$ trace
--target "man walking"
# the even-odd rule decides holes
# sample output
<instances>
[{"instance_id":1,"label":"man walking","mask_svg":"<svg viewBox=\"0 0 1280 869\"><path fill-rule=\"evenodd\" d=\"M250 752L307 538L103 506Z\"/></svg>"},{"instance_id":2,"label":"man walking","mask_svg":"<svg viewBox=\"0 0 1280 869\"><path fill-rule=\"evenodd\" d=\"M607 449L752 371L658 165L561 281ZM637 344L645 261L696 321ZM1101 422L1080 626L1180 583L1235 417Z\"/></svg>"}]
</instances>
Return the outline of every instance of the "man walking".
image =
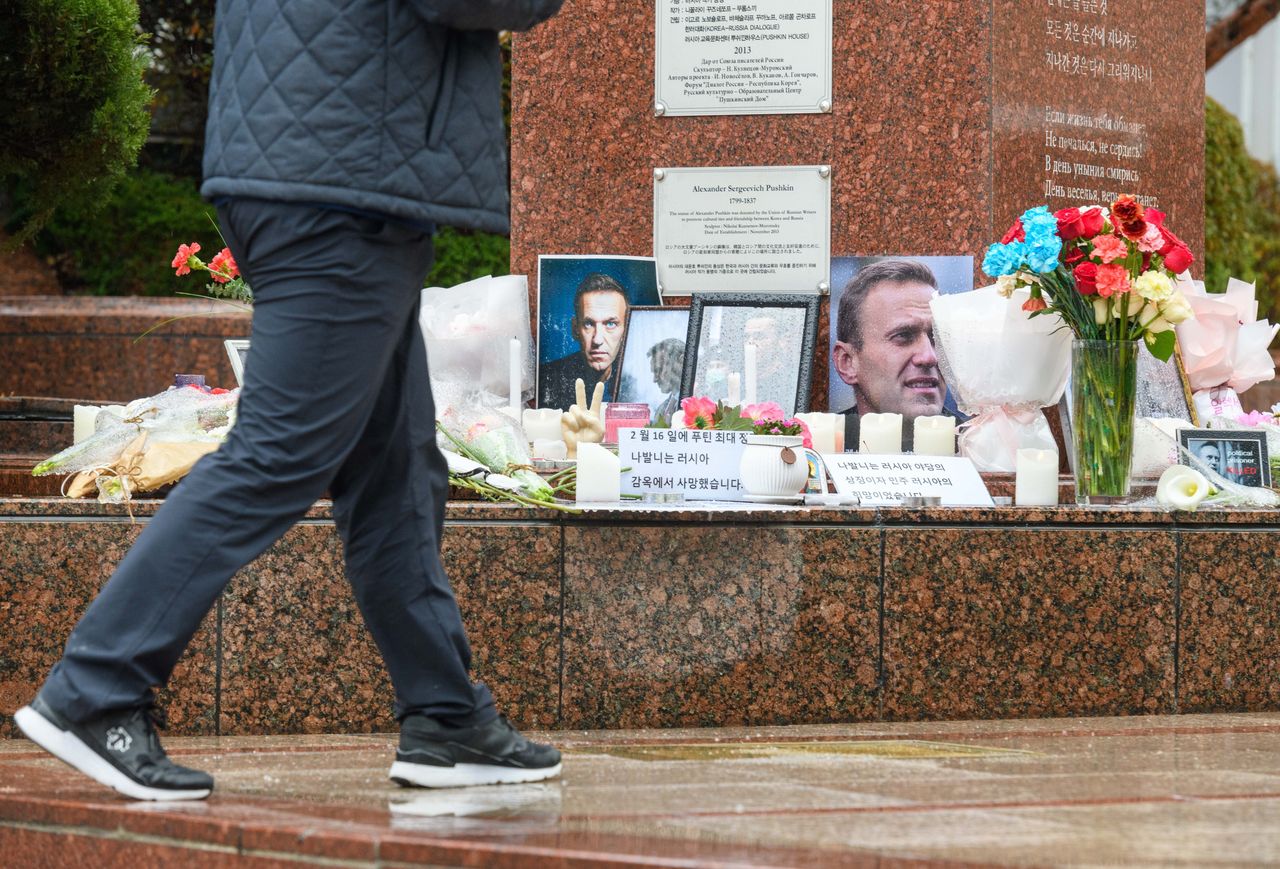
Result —
<instances>
[{"instance_id":1,"label":"man walking","mask_svg":"<svg viewBox=\"0 0 1280 869\"><path fill-rule=\"evenodd\" d=\"M560 773L560 752L525 739L498 714L487 688L469 679L470 651L453 594L438 558L448 484L445 463L435 444L434 413L418 311L420 289L432 261L431 234L438 222L499 232L507 229L507 187L497 31L527 29L555 13L562 0L352 0L337 7L317 0L219 0L202 193L216 203L223 233L255 297L253 331L236 425L221 448L199 463L165 503L76 627L38 696L14 716L26 736L80 771L134 799L200 799L214 787L210 775L173 764L161 748L150 716L154 686L164 684L198 626L232 576L287 531L326 490L330 491L354 595L389 670L402 735L390 778L401 784L434 787L541 780Z\"/></svg>"}]
</instances>

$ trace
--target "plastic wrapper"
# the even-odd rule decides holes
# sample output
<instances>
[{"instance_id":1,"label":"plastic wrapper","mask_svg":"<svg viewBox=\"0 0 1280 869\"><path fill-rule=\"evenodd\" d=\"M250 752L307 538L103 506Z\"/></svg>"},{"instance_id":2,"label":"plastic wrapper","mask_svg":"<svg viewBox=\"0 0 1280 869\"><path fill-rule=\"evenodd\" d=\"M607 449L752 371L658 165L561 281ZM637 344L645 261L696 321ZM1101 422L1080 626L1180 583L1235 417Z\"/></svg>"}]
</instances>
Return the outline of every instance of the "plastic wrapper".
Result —
<instances>
[{"instance_id":1,"label":"plastic wrapper","mask_svg":"<svg viewBox=\"0 0 1280 869\"><path fill-rule=\"evenodd\" d=\"M959 453L971 459L980 471L1015 472L1018 448L1057 450L1056 442L1040 408L1058 403L1070 373L1071 333L1057 316L1028 317L1021 304L1030 297L1027 292L1016 292L1009 300L1001 296L994 285L966 293L936 296L931 300L935 341L941 371L961 410L972 418L960 426Z\"/></svg>"},{"instance_id":2,"label":"plastic wrapper","mask_svg":"<svg viewBox=\"0 0 1280 869\"><path fill-rule=\"evenodd\" d=\"M1166 447L1173 450L1177 457L1176 463L1195 469L1208 479L1214 491L1201 505L1205 507L1280 508L1280 493L1273 489L1241 485L1228 479L1214 470L1201 458L1178 442L1175 434L1171 437L1157 430L1153 436L1167 439ZM1148 498L1139 503L1158 503L1155 498Z\"/></svg>"},{"instance_id":3,"label":"plastic wrapper","mask_svg":"<svg viewBox=\"0 0 1280 869\"><path fill-rule=\"evenodd\" d=\"M519 340L520 352L518 361L521 405L533 397L534 389L534 359L531 338L527 279L524 275L482 278L449 288L429 288L422 291L420 321L423 330L438 413L449 405L441 403L441 395L455 392L445 388L449 383L482 394L482 406L498 407L510 405L512 338Z\"/></svg>"},{"instance_id":4,"label":"plastic wrapper","mask_svg":"<svg viewBox=\"0 0 1280 869\"><path fill-rule=\"evenodd\" d=\"M489 407L482 402L477 391L466 392L446 386L444 396L437 396L437 405L446 408L438 419L438 445L443 449L484 465L490 473L487 479L495 485L494 476L507 477L514 481L520 493L536 500L550 502L554 500L552 489L532 468L532 462L521 426L509 409Z\"/></svg>"},{"instance_id":5,"label":"plastic wrapper","mask_svg":"<svg viewBox=\"0 0 1280 869\"><path fill-rule=\"evenodd\" d=\"M1179 463L1178 430L1193 427L1189 421L1175 418L1137 417L1134 429L1134 449L1131 476L1135 478L1158 478L1171 466Z\"/></svg>"},{"instance_id":6,"label":"plastic wrapper","mask_svg":"<svg viewBox=\"0 0 1280 869\"><path fill-rule=\"evenodd\" d=\"M1202 282L1179 278L1179 287L1196 316L1176 326L1181 354L1200 417L1206 421L1216 416L1234 417L1241 411L1238 395L1260 382L1273 379L1275 375L1274 363L1268 349L1280 326L1259 319L1254 285L1231 278L1225 293L1207 293Z\"/></svg>"},{"instance_id":7,"label":"plastic wrapper","mask_svg":"<svg viewBox=\"0 0 1280 869\"><path fill-rule=\"evenodd\" d=\"M118 458L108 466L82 471L71 478L64 491L67 496L77 498L97 492L99 501L105 503L124 503L130 500L134 492L149 492L178 481L187 474L200 458L218 448L221 442L207 440L185 441L150 441L148 432L144 431L125 447Z\"/></svg>"}]
</instances>

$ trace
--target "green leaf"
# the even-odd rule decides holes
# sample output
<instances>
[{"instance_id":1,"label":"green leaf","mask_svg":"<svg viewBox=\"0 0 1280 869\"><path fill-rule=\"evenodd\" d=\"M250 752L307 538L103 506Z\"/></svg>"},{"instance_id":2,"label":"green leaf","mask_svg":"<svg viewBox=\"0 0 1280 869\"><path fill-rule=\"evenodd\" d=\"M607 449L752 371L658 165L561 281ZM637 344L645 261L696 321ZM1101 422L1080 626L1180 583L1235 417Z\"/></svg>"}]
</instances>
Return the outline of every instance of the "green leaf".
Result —
<instances>
[{"instance_id":1,"label":"green leaf","mask_svg":"<svg viewBox=\"0 0 1280 869\"><path fill-rule=\"evenodd\" d=\"M1175 333L1172 329L1157 333L1148 332L1144 334L1144 339L1152 355L1161 361L1166 362L1172 357L1176 342Z\"/></svg>"}]
</instances>

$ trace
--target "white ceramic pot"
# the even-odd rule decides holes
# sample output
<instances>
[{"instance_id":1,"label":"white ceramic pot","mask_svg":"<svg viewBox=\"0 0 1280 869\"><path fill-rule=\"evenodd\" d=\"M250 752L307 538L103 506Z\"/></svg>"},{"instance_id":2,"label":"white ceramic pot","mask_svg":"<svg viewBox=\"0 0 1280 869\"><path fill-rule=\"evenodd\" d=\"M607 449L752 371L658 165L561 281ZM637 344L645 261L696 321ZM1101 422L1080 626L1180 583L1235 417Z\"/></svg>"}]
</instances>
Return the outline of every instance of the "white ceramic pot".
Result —
<instances>
[{"instance_id":1,"label":"white ceramic pot","mask_svg":"<svg viewBox=\"0 0 1280 869\"><path fill-rule=\"evenodd\" d=\"M803 449L803 438L798 436L762 435L749 435L740 461L740 480L749 494L759 496L795 496L803 490L808 476L808 464Z\"/></svg>"}]
</instances>

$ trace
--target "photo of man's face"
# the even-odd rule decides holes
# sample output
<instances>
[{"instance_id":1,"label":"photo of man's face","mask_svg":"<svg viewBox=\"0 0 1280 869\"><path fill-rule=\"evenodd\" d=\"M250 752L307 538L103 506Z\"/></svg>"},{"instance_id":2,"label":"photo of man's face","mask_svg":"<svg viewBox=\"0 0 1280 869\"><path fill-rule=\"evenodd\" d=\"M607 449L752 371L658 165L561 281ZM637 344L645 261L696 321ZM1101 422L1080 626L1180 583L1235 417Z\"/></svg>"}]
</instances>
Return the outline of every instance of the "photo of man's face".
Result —
<instances>
[{"instance_id":1,"label":"photo of man's face","mask_svg":"<svg viewBox=\"0 0 1280 869\"><path fill-rule=\"evenodd\" d=\"M1221 454L1220 448L1214 442L1206 442L1198 448L1197 453L1200 459L1215 473L1221 473L1222 469Z\"/></svg>"},{"instance_id":2,"label":"photo of man's face","mask_svg":"<svg viewBox=\"0 0 1280 869\"><path fill-rule=\"evenodd\" d=\"M588 293L582 296L573 323L573 332L589 365L593 370L604 372L611 367L621 347L625 329L627 303L625 297L618 292L602 291Z\"/></svg>"},{"instance_id":3,"label":"photo of man's face","mask_svg":"<svg viewBox=\"0 0 1280 869\"><path fill-rule=\"evenodd\" d=\"M869 283L857 306L840 306L840 317L856 316L854 323L840 323L840 330L849 340L838 340L833 347L833 365L840 378L853 387L859 413L899 413L908 418L941 414L946 389L939 370L932 337L932 317L929 302L935 290L931 284L919 279L887 279Z\"/></svg>"}]
</instances>

